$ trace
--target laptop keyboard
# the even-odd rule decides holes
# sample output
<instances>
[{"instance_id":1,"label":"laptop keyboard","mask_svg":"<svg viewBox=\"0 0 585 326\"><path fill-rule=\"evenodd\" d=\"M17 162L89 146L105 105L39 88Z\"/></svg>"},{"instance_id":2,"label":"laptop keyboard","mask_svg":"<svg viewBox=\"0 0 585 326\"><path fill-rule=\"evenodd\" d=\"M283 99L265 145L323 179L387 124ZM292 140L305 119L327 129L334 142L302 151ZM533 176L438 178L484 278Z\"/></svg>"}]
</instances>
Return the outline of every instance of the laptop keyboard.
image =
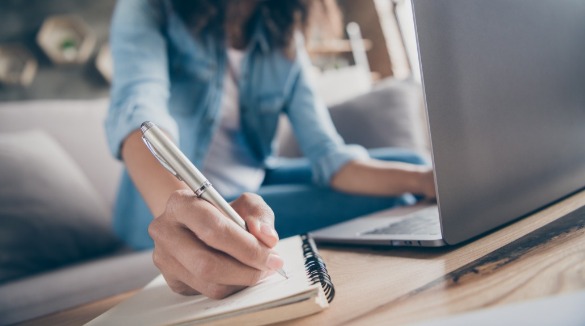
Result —
<instances>
[{"instance_id":1,"label":"laptop keyboard","mask_svg":"<svg viewBox=\"0 0 585 326\"><path fill-rule=\"evenodd\" d=\"M399 235L403 234L426 235L436 235L440 234L440 228L438 208L433 206L405 215L403 220L389 224L389 225L364 232L362 235Z\"/></svg>"}]
</instances>

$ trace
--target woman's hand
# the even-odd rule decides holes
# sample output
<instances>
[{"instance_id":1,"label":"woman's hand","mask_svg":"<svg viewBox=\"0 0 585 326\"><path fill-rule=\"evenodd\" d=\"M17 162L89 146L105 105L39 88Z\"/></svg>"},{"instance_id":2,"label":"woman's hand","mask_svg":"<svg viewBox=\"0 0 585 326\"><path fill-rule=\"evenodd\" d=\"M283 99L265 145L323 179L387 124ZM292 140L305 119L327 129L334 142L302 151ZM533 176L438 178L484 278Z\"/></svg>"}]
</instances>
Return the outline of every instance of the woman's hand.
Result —
<instances>
[{"instance_id":1,"label":"woman's hand","mask_svg":"<svg viewBox=\"0 0 585 326\"><path fill-rule=\"evenodd\" d=\"M346 192L365 195L386 196L397 196L407 193L411 193L424 196L428 199L434 199L436 196L433 171L431 167L406 163L387 161L383 161L372 159L362 160L351 161L341 168L333 177L331 184L335 189Z\"/></svg>"},{"instance_id":2,"label":"woman's hand","mask_svg":"<svg viewBox=\"0 0 585 326\"><path fill-rule=\"evenodd\" d=\"M249 232L244 230L205 200L197 198L190 191L180 190L173 193L168 200L165 211L150 224L149 233L155 244L152 260L162 273L171 289L175 292L187 295L200 293L214 299L221 299L248 286L252 285L283 266L283 260L271 249L278 243L278 236L274 228L274 213L259 195L244 194L231 204L246 222Z\"/></svg>"},{"instance_id":3,"label":"woman's hand","mask_svg":"<svg viewBox=\"0 0 585 326\"><path fill-rule=\"evenodd\" d=\"M420 171L419 180L419 189L420 189L417 193L423 196L428 199L436 199L436 192L434 178L434 172L430 167Z\"/></svg>"}]
</instances>

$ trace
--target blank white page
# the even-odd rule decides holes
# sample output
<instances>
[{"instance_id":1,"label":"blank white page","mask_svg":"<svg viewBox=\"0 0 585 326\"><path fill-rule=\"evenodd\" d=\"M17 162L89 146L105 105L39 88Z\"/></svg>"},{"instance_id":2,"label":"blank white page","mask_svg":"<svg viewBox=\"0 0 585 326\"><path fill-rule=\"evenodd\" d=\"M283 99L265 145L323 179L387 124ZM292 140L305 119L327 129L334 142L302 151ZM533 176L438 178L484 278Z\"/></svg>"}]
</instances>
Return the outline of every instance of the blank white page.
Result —
<instances>
[{"instance_id":1,"label":"blank white page","mask_svg":"<svg viewBox=\"0 0 585 326\"><path fill-rule=\"evenodd\" d=\"M285 262L284 268L290 279L284 279L280 274L276 273L254 286L243 290L222 300L213 300L202 295L192 296L184 296L173 292L168 286L161 274L135 295L88 323L93 326L118 324L122 325L165 325L197 320L241 310L255 309L259 306L268 305L272 302L283 300L304 293L310 293L319 288L319 284L311 285L306 274L302 249L302 240L298 236L281 240L275 249Z\"/></svg>"}]
</instances>

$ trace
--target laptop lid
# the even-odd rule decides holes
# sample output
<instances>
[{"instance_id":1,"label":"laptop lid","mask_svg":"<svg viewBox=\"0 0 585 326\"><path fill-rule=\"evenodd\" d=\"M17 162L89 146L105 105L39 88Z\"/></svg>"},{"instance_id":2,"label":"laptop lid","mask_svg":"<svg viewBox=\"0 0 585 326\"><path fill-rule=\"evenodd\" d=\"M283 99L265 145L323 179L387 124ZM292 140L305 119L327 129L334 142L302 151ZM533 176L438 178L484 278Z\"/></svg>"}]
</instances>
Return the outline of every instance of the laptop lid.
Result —
<instances>
[{"instance_id":1,"label":"laptop lid","mask_svg":"<svg viewBox=\"0 0 585 326\"><path fill-rule=\"evenodd\" d=\"M412 0L422 79L429 121L443 235L448 244L458 243L514 220L583 188L585 182L585 0Z\"/></svg>"}]
</instances>

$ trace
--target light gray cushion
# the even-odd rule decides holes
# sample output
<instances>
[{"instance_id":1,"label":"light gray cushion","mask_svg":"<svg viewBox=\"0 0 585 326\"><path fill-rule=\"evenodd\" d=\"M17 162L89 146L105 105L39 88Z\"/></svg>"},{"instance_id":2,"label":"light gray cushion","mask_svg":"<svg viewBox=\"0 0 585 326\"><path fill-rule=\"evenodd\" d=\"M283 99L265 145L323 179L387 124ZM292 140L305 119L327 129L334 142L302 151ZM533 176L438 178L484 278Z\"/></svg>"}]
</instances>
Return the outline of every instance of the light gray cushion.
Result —
<instances>
[{"instance_id":1,"label":"light gray cushion","mask_svg":"<svg viewBox=\"0 0 585 326\"><path fill-rule=\"evenodd\" d=\"M347 101L330 107L329 111L335 127L346 143L351 144L358 144L367 148L396 147L412 150L421 154L428 154L428 145L421 90L420 85L413 82L393 79L388 79L381 82L370 92ZM279 128L278 140L279 148L278 155L285 157L297 157L302 155L287 120L282 118Z\"/></svg>"},{"instance_id":2,"label":"light gray cushion","mask_svg":"<svg viewBox=\"0 0 585 326\"><path fill-rule=\"evenodd\" d=\"M35 129L43 130L53 137L79 166L95 188L109 209L113 207L123 165L111 155L107 145L104 124L109 103L109 98L102 98L89 100L42 100L11 102L0 102L0 132L17 132Z\"/></svg>"},{"instance_id":3,"label":"light gray cushion","mask_svg":"<svg viewBox=\"0 0 585 326\"><path fill-rule=\"evenodd\" d=\"M426 141L424 131L425 124L422 115L422 96L420 86L412 82L393 79L387 79L379 84L369 93L332 107L330 112L335 125L347 143L363 144L366 148L397 147L419 151L423 151L426 147Z\"/></svg>"},{"instance_id":4,"label":"light gray cushion","mask_svg":"<svg viewBox=\"0 0 585 326\"><path fill-rule=\"evenodd\" d=\"M0 134L0 283L19 278L111 252L120 246L108 224L108 215L98 194L80 169L54 139L39 130L8 134Z\"/></svg>"}]
</instances>

